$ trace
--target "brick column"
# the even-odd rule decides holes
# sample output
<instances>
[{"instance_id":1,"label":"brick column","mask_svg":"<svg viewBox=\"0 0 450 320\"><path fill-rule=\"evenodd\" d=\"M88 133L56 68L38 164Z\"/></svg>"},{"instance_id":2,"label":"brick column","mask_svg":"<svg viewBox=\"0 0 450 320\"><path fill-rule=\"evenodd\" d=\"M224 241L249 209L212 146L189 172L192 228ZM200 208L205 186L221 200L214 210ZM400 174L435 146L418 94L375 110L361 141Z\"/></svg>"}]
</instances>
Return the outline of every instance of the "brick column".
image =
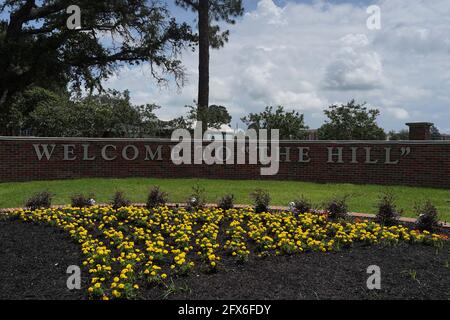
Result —
<instances>
[{"instance_id":1,"label":"brick column","mask_svg":"<svg viewBox=\"0 0 450 320\"><path fill-rule=\"evenodd\" d=\"M430 128L435 124L431 123L423 122L418 122L416 123L408 123L405 125L409 126L409 140L431 140L431 132Z\"/></svg>"}]
</instances>

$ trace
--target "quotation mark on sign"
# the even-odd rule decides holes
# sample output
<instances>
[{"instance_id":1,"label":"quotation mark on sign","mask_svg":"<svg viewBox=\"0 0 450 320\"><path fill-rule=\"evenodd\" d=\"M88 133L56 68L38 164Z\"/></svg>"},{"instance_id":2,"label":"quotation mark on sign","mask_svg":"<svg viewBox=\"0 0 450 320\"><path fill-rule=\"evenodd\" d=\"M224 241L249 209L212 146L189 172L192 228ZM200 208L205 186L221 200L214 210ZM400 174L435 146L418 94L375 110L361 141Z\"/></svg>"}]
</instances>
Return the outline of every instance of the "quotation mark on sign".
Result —
<instances>
[{"instance_id":1,"label":"quotation mark on sign","mask_svg":"<svg viewBox=\"0 0 450 320\"><path fill-rule=\"evenodd\" d=\"M411 148L409 147L402 147L401 150L401 155L402 157L406 157L410 155L411 151Z\"/></svg>"}]
</instances>

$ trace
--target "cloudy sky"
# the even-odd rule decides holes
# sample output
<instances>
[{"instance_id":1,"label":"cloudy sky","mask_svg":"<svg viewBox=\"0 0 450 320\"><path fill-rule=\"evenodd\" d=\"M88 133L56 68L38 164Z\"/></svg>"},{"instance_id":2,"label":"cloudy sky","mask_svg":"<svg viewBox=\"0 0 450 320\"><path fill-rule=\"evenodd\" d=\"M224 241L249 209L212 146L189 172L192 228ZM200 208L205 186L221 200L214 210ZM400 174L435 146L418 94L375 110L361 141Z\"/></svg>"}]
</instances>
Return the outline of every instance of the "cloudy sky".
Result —
<instances>
[{"instance_id":1,"label":"cloudy sky","mask_svg":"<svg viewBox=\"0 0 450 320\"><path fill-rule=\"evenodd\" d=\"M319 1L314 0L246 0L246 13L235 26L230 27L231 34L230 41L224 49L212 51L211 70L211 104L219 104L227 106L233 117L233 123L243 126L239 119L250 112L259 112L267 105L281 105L304 113L308 125L313 129L319 126L324 122L323 111L329 104L346 102L353 98L380 109L382 113L379 123L387 130L404 128L404 123L411 121L432 121L444 132L450 133L450 2L446 0L352 0ZM197 53L185 52L182 58L187 71L189 82L180 92L176 87L159 88L150 77L146 67L131 68L125 67L107 82L107 86L121 90L129 89L135 104L156 103L164 107L157 113L162 118L167 119L183 115L186 111L183 105L190 104L196 98L197 76ZM381 9L381 30L369 30L366 22L370 15L366 11L369 5L378 5ZM179 19L192 20L191 16L171 6Z\"/></svg>"}]
</instances>

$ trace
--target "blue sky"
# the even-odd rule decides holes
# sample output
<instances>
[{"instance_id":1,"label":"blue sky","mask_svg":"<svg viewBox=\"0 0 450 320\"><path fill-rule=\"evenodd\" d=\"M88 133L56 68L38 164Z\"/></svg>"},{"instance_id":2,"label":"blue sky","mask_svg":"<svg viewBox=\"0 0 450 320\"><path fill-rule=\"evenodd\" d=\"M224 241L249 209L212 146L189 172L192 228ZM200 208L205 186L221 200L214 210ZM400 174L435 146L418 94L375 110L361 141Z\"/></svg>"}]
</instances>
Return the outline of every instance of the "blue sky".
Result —
<instances>
[{"instance_id":1,"label":"blue sky","mask_svg":"<svg viewBox=\"0 0 450 320\"><path fill-rule=\"evenodd\" d=\"M360 6L367 6L375 2L372 0L324 0L323 2L334 4L338 4L347 3ZM185 12L186 11L176 6L174 0L167 0L166 2L178 18L185 19L188 17L192 19L193 15ZM289 3L296 3L311 4L319 0L273 0L274 4L281 7ZM245 11L252 11L256 9L259 0L243 0Z\"/></svg>"},{"instance_id":2,"label":"blue sky","mask_svg":"<svg viewBox=\"0 0 450 320\"><path fill-rule=\"evenodd\" d=\"M441 131L450 133L450 4L448 0L392 0L350 1L246 0L246 15L231 29L230 41L223 49L212 51L211 70L211 103L226 105L233 116L233 123L242 125L238 119L250 112L259 112L267 105L281 105L304 113L307 124L313 128L320 126L324 120L323 110L333 103L344 103L353 98L381 110L380 124L387 130L405 128L405 122L428 121L436 123ZM117 89L130 89L135 103L154 102L163 106L159 114L163 119L178 116L185 112L184 105L192 103L196 96L197 54L191 52L182 55L189 81L180 92L175 88L161 89L152 85L146 69L125 68L107 84ZM366 23L369 16L366 11L369 5L378 5L381 10L382 26L381 30L368 30ZM186 14L177 8L180 19L186 19Z\"/></svg>"},{"instance_id":3,"label":"blue sky","mask_svg":"<svg viewBox=\"0 0 450 320\"><path fill-rule=\"evenodd\" d=\"M233 117L233 123L242 126L239 119L250 112L259 112L267 105L281 105L305 114L306 123L313 128L320 126L324 120L323 110L332 104L346 102L354 98L380 110L382 114L378 122L387 130L404 128L406 122L421 121L434 122L442 132L450 132L450 2L446 0L347 0L245 0L246 13L235 26L230 26L230 41L222 50L213 50L211 56L211 104L226 105ZM121 68L105 85L118 90L130 90L133 102L137 104L156 103L163 107L158 114L161 118L168 119L185 114L185 105L191 104L196 97L197 79L197 52L186 52L181 56L188 78L186 85L180 90L173 86L161 88L156 85L147 66ZM369 30L366 23L369 16L366 11L369 5L380 6L382 26L380 30ZM173 0L167 0L175 15L181 20L192 21L195 16L173 6Z\"/></svg>"}]
</instances>

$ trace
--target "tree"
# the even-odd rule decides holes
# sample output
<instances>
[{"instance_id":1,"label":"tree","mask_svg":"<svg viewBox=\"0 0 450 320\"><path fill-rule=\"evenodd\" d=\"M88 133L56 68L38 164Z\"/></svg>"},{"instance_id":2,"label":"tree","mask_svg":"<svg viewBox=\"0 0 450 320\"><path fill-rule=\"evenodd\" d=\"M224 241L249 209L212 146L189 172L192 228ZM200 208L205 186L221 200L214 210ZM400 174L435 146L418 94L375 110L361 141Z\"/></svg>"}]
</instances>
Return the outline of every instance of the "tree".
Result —
<instances>
[{"instance_id":1,"label":"tree","mask_svg":"<svg viewBox=\"0 0 450 320\"><path fill-rule=\"evenodd\" d=\"M409 131L405 129L404 129L397 132L393 130L388 133L388 136L389 140L394 141L405 140L409 140Z\"/></svg>"},{"instance_id":2,"label":"tree","mask_svg":"<svg viewBox=\"0 0 450 320\"><path fill-rule=\"evenodd\" d=\"M79 0L75 2L81 9L81 25L78 29L66 27L69 16L66 12L68 7L75 3L70 0L5 0L0 6L0 14L10 16L6 19L0 20L0 114L4 125L8 120L10 102L14 95L34 86L52 90L66 89L68 84L78 90L83 86L91 90L102 89L101 81L109 77L116 68L122 64L137 64L149 62L152 74L158 82L168 81L164 74L172 74L181 86L184 78L183 69L178 57L183 48L196 43L196 38L187 24L180 24L170 17L168 9L157 1L139 0Z\"/></svg>"},{"instance_id":3,"label":"tree","mask_svg":"<svg viewBox=\"0 0 450 320\"><path fill-rule=\"evenodd\" d=\"M394 140L392 141L401 140L409 140L409 131L405 129L401 130L402 131L397 132L393 130L388 133L389 140ZM436 126L432 125L430 129L431 139L432 140L442 140L442 136L439 130Z\"/></svg>"},{"instance_id":4,"label":"tree","mask_svg":"<svg viewBox=\"0 0 450 320\"><path fill-rule=\"evenodd\" d=\"M384 130L377 125L376 120L380 113L378 109L372 109L368 110L365 106L365 103L361 104L358 104L353 99L349 103L340 105L333 105L328 108L330 109L323 111L328 118L328 120L318 131L319 139L324 140L386 140L386 135Z\"/></svg>"},{"instance_id":5,"label":"tree","mask_svg":"<svg viewBox=\"0 0 450 320\"><path fill-rule=\"evenodd\" d=\"M431 135L431 139L434 140L442 140L442 136L438 128L434 125L433 125L430 130Z\"/></svg>"},{"instance_id":6,"label":"tree","mask_svg":"<svg viewBox=\"0 0 450 320\"><path fill-rule=\"evenodd\" d=\"M11 99L9 106L9 113L7 119L3 119L3 121L7 120L7 126L3 126L0 130L0 134L5 135L20 135L30 129L30 124L29 122L30 114L35 110L37 106L50 103L56 104L60 102L61 95L64 95L64 93L59 94L55 92L39 87L33 87L19 94L16 94L13 99Z\"/></svg>"},{"instance_id":7,"label":"tree","mask_svg":"<svg viewBox=\"0 0 450 320\"><path fill-rule=\"evenodd\" d=\"M242 15L244 10L242 4L242 0L176 0L176 4L186 9L189 9L197 13L198 17L199 62L198 100L197 101L199 111L197 114L198 120L203 122L202 130L207 131L207 114L209 103L209 77L210 47L215 48L221 48L228 40L229 34L228 30L221 32L220 26L211 24L212 20L217 22L222 20L230 24L235 24L234 18Z\"/></svg>"},{"instance_id":8,"label":"tree","mask_svg":"<svg viewBox=\"0 0 450 320\"><path fill-rule=\"evenodd\" d=\"M198 114L199 110L192 106L186 106L190 109L188 113L186 121L192 126L197 119L202 118L206 123L208 128L220 129L221 125L230 125L232 118L225 106L213 105L208 107L208 111L206 115L200 117Z\"/></svg>"},{"instance_id":9,"label":"tree","mask_svg":"<svg viewBox=\"0 0 450 320\"><path fill-rule=\"evenodd\" d=\"M257 130L264 129L270 130L274 129L278 129L280 134L280 139L285 140L303 140L306 136L305 130L309 129L304 123L304 115L299 113L294 110L290 112L285 111L283 106L278 106L275 111L272 106L267 106L264 112L258 113L251 113L247 116L241 119L247 126L248 128Z\"/></svg>"},{"instance_id":10,"label":"tree","mask_svg":"<svg viewBox=\"0 0 450 320\"><path fill-rule=\"evenodd\" d=\"M129 92L110 91L104 94L92 95L79 99L71 100L68 95L57 95L41 88L34 88L24 92L24 98L20 100L28 105L31 101L37 102L34 110L24 118L24 127L28 129L36 136L64 137L68 136L81 137L132 137L157 136L161 130L160 121L153 112L160 106L152 105L133 106L130 102Z\"/></svg>"}]
</instances>

